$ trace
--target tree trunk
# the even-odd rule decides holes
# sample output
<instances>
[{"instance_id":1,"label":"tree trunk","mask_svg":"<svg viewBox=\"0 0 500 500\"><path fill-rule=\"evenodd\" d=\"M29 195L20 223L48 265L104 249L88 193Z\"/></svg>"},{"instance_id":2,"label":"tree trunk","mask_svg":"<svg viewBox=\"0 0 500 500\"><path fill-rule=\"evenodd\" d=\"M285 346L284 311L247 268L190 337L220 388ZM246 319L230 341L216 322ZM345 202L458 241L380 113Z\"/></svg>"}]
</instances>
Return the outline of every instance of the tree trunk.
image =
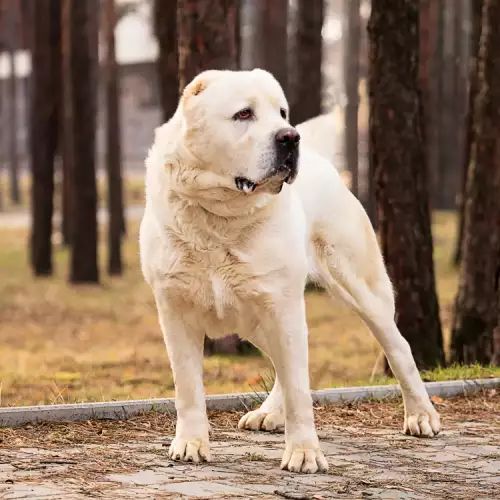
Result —
<instances>
[{"instance_id":1,"label":"tree trunk","mask_svg":"<svg viewBox=\"0 0 500 500\"><path fill-rule=\"evenodd\" d=\"M433 209L443 207L442 195L444 187L443 172L443 164L446 158L445 135L443 128L445 126L444 119L445 108L444 104L445 74L445 56L444 52L445 30L445 0L437 0L436 52L435 56L434 67L435 89L434 114L435 128L436 126L435 137L436 142L435 149L435 161L433 167L430 171L431 175L431 203Z\"/></svg>"},{"instance_id":2,"label":"tree trunk","mask_svg":"<svg viewBox=\"0 0 500 500\"><path fill-rule=\"evenodd\" d=\"M346 95L345 124L345 155L348 168L351 173L351 190L357 198L359 194L358 144L358 117L359 95L359 69L360 47L360 0L344 0L345 16L347 21L346 26L346 41L344 63L345 91Z\"/></svg>"},{"instance_id":3,"label":"tree trunk","mask_svg":"<svg viewBox=\"0 0 500 500\"><path fill-rule=\"evenodd\" d=\"M73 123L74 119L73 114L72 73L71 38L72 23L71 22L71 2L67 0L62 0L61 24L62 48L62 120L63 124L62 128L62 142L60 150L62 158L62 169L63 173L62 192L62 220L61 231L64 245L69 246L72 240L72 226L71 219L73 211L72 202L72 186L73 184L72 175L74 168L74 163L73 156L74 152L73 131Z\"/></svg>"},{"instance_id":4,"label":"tree trunk","mask_svg":"<svg viewBox=\"0 0 500 500\"><path fill-rule=\"evenodd\" d=\"M18 115L18 85L16 62L16 52L22 45L18 36L20 28L20 16L18 0L8 0L4 8L5 21L7 25L8 38L8 54L10 66L10 75L7 81L8 85L9 132L9 158L10 180L10 196L12 203L17 205L21 203L21 195L19 181L19 157L18 142L17 138L19 126Z\"/></svg>"},{"instance_id":5,"label":"tree trunk","mask_svg":"<svg viewBox=\"0 0 500 500\"><path fill-rule=\"evenodd\" d=\"M96 83L96 70L97 64L96 41L92 39L96 34L92 17L98 8L92 0L63 0L69 4L64 7L68 9L71 28L70 50L71 68L70 80L72 99L71 129L73 148L72 161L74 166L71 177L71 202L72 208L71 221L72 227L71 250L71 263L70 282L75 283L98 283L99 279L97 251L98 230L97 223L97 197L95 155Z\"/></svg>"},{"instance_id":6,"label":"tree trunk","mask_svg":"<svg viewBox=\"0 0 500 500\"><path fill-rule=\"evenodd\" d=\"M463 144L462 171L460 195L458 201L458 226L453 262L457 267L461 261L462 248L464 235L465 207L468 171L470 163L472 146L474 142L474 105L478 92L479 88L477 76L480 44L481 26L483 0L476 0L472 2L471 17L471 38L469 56L469 77L468 100L465 115L465 130Z\"/></svg>"},{"instance_id":7,"label":"tree trunk","mask_svg":"<svg viewBox=\"0 0 500 500\"><path fill-rule=\"evenodd\" d=\"M23 46L24 47L31 52L33 47L33 19L33 2L29 0L21 0L19 6L20 10L19 12L21 27L21 38ZM23 117L25 121L26 135L24 146L27 157L31 148L30 128L32 97L33 95L32 72L25 76L22 92L23 99L25 103Z\"/></svg>"},{"instance_id":8,"label":"tree trunk","mask_svg":"<svg viewBox=\"0 0 500 500\"><path fill-rule=\"evenodd\" d=\"M235 34L236 56L236 69L242 69L242 47L243 49L242 40L242 18L243 4L244 0L236 0L235 9Z\"/></svg>"},{"instance_id":9,"label":"tree trunk","mask_svg":"<svg viewBox=\"0 0 500 500\"><path fill-rule=\"evenodd\" d=\"M419 76L424 114L423 119L424 135L425 139L428 170L431 174L430 177L432 188L434 194L434 187L438 181L440 146L441 93L442 65L442 37L443 29L441 12L443 8L442 0L420 0L420 23Z\"/></svg>"},{"instance_id":10,"label":"tree trunk","mask_svg":"<svg viewBox=\"0 0 500 500\"><path fill-rule=\"evenodd\" d=\"M423 114L418 74L419 66L419 0L373 0L369 24L370 52L369 86L370 90L370 146L372 150L382 249L388 271L395 288L397 324L402 334L410 344L417 366L422 369L444 364L441 328L434 272L433 251L428 198L427 169L423 138Z\"/></svg>"},{"instance_id":11,"label":"tree trunk","mask_svg":"<svg viewBox=\"0 0 500 500\"><path fill-rule=\"evenodd\" d=\"M378 231L379 227L376 198L375 194L376 190L375 172L376 156L371 145L374 143L374 138L372 138L372 132L369 128L368 135L369 146L368 151L368 183L367 204L366 211L374 229L374 230Z\"/></svg>"},{"instance_id":12,"label":"tree trunk","mask_svg":"<svg viewBox=\"0 0 500 500\"><path fill-rule=\"evenodd\" d=\"M4 204L3 197L4 197L3 192L3 183L2 178L3 170L3 166L0 162L0 212L2 212L4 208ZM4 102L4 97L0 87L0 114L2 113Z\"/></svg>"},{"instance_id":13,"label":"tree trunk","mask_svg":"<svg viewBox=\"0 0 500 500\"><path fill-rule=\"evenodd\" d=\"M296 73L293 100L291 106L290 116L294 124L301 123L320 114L322 101L322 29L324 17L324 0L298 0L297 25L295 47L295 59L294 64Z\"/></svg>"},{"instance_id":14,"label":"tree trunk","mask_svg":"<svg viewBox=\"0 0 500 500\"><path fill-rule=\"evenodd\" d=\"M493 356L491 362L493 365L498 366L500 365L500 293L498 293L498 297L497 306L498 312L496 326L493 331Z\"/></svg>"},{"instance_id":15,"label":"tree trunk","mask_svg":"<svg viewBox=\"0 0 500 500\"><path fill-rule=\"evenodd\" d=\"M173 115L177 107L179 96L179 55L177 37L177 14L178 4L177 0L155 0L154 5L154 12L155 32L158 42L159 47L158 66L158 72L161 104L163 113L163 119L166 123Z\"/></svg>"},{"instance_id":16,"label":"tree trunk","mask_svg":"<svg viewBox=\"0 0 500 500\"><path fill-rule=\"evenodd\" d=\"M253 39L253 66L261 68L271 72L281 85L286 95L288 95L288 36L287 32L288 24L288 12L289 4L288 0L252 0L255 4L254 6L256 15Z\"/></svg>"},{"instance_id":17,"label":"tree trunk","mask_svg":"<svg viewBox=\"0 0 500 500\"><path fill-rule=\"evenodd\" d=\"M484 0L478 71L478 93L474 106L474 142L468 176L463 249L463 260L460 272L459 290L456 299L452 330L452 360L461 363L490 363L493 358L493 331L498 321L498 301L500 270L500 100L500 8L500 0Z\"/></svg>"},{"instance_id":18,"label":"tree trunk","mask_svg":"<svg viewBox=\"0 0 500 500\"><path fill-rule=\"evenodd\" d=\"M420 0L420 8L419 17L420 23L419 68L419 76L423 99L426 122L427 124L427 113L429 106L429 83L432 66L431 62L433 53L433 37L435 29L433 22L432 0Z\"/></svg>"},{"instance_id":19,"label":"tree trunk","mask_svg":"<svg viewBox=\"0 0 500 500\"><path fill-rule=\"evenodd\" d=\"M3 166L0 162L0 212L3 211L4 206L3 197L3 185L2 178L3 170ZM3 85L0 84L0 119L3 122L1 119L3 115L3 106L5 105L4 100Z\"/></svg>"},{"instance_id":20,"label":"tree trunk","mask_svg":"<svg viewBox=\"0 0 500 500\"><path fill-rule=\"evenodd\" d=\"M37 0L33 5L33 38L32 61L33 97L31 122L31 151L32 197L31 205L32 219L31 246L31 263L34 274L38 276L52 274L52 244L51 246L54 184L54 163L58 140L60 96L60 2L56 0Z\"/></svg>"},{"instance_id":21,"label":"tree trunk","mask_svg":"<svg viewBox=\"0 0 500 500\"><path fill-rule=\"evenodd\" d=\"M458 0L453 6L453 16L452 20L453 26L453 98L454 106L452 110L452 117L454 122L451 153L451 159L455 172L454 174L456 190L454 203L457 207L459 197L461 193L460 187L461 183L456 179L460 180L463 162L462 152L463 153L464 128L466 97L466 77L464 61L464 47L467 43L465 33L463 27L465 12L463 0Z\"/></svg>"},{"instance_id":22,"label":"tree trunk","mask_svg":"<svg viewBox=\"0 0 500 500\"><path fill-rule=\"evenodd\" d=\"M121 128L119 98L119 70L116 59L115 48L115 37L116 15L115 0L106 0L104 5L105 21L106 57L106 112L107 116L106 125L106 143L108 183L108 274L113 275L122 275L121 239L122 233L122 223L124 219L123 192L123 186L121 170Z\"/></svg>"},{"instance_id":23,"label":"tree trunk","mask_svg":"<svg viewBox=\"0 0 500 500\"><path fill-rule=\"evenodd\" d=\"M182 89L197 75L204 70L213 69L236 69L237 65L236 24L236 0L179 0L178 22L179 32L179 52L180 84ZM215 353L234 354L242 353L254 348L247 342L241 341L236 334L221 339L213 340L205 338L205 354L210 355Z\"/></svg>"},{"instance_id":24,"label":"tree trunk","mask_svg":"<svg viewBox=\"0 0 500 500\"><path fill-rule=\"evenodd\" d=\"M455 152L456 146L456 111L459 104L456 100L455 69L455 57L452 49L446 47L453 46L453 35L454 27L453 16L458 8L458 0L436 0L438 6L437 51L435 66L436 77L440 82L436 82L439 87L435 104L437 134L437 164L429 171L433 174L432 191L432 204L434 209L449 210L456 210L457 198L460 182L460 171Z\"/></svg>"},{"instance_id":25,"label":"tree trunk","mask_svg":"<svg viewBox=\"0 0 500 500\"><path fill-rule=\"evenodd\" d=\"M428 147L428 166L430 186L430 200L433 209L442 205L440 198L443 188L442 167L444 151L444 139L442 123L443 117L443 96L444 40L444 13L445 5L444 0L429 0L429 6L430 26L429 35L432 54L430 55L429 68L428 97L426 97L426 88L422 86L424 105L428 101L428 112L424 112Z\"/></svg>"},{"instance_id":26,"label":"tree trunk","mask_svg":"<svg viewBox=\"0 0 500 500\"><path fill-rule=\"evenodd\" d=\"M235 27L236 15L235 0L179 0L178 20L179 36L179 63L180 85L181 90L198 74L209 69L236 69L236 31Z\"/></svg>"}]
</instances>

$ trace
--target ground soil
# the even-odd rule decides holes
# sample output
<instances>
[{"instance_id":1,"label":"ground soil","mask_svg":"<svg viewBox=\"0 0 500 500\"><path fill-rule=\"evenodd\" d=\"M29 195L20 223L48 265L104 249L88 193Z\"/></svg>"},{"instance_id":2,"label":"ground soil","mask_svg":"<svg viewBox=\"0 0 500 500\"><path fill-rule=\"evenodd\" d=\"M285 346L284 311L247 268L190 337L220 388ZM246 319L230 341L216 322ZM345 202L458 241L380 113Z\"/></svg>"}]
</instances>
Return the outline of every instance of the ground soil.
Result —
<instances>
[{"instance_id":1,"label":"ground soil","mask_svg":"<svg viewBox=\"0 0 500 500\"><path fill-rule=\"evenodd\" d=\"M123 422L99 421L63 424L27 425L19 429L0 429L0 498L9 499L27 498L60 499L107 498L111 499L212 498L269 498L320 499L324 498L445 499L491 499L500 497L500 396L494 389L472 397L447 399L433 398L442 418L443 431L436 439L420 439L404 436L401 432L403 413L401 401L329 405L316 408L315 415L323 448L331 466L328 474L302 476L280 471L279 466L284 439L282 434L241 432L237 430L238 412L211 413L213 463L200 465L178 463L167 459L167 448L176 428L173 415L151 413Z\"/></svg>"}]
</instances>

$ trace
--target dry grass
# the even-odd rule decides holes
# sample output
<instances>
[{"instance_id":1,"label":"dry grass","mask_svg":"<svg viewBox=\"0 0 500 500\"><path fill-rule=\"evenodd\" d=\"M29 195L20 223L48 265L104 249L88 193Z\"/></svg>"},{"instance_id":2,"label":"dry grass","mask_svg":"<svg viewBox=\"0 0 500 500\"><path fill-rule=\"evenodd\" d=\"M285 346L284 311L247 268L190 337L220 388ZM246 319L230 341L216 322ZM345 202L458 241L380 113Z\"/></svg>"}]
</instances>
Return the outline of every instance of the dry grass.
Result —
<instances>
[{"instance_id":1,"label":"dry grass","mask_svg":"<svg viewBox=\"0 0 500 500\"><path fill-rule=\"evenodd\" d=\"M21 175L20 180L21 205L17 205L13 204L9 197L7 188L8 184L7 177L0 172L0 180L3 190L3 200L2 212L16 212L26 210L31 198L31 177L26 174ZM124 179L124 196L126 205L143 204L144 200L144 184L141 173L127 176ZM106 177L99 176L97 181L98 197L98 202L100 206L105 207L107 202L107 181ZM62 177L57 173L55 181L55 209L58 210L61 205L61 201Z\"/></svg>"},{"instance_id":2,"label":"dry grass","mask_svg":"<svg viewBox=\"0 0 500 500\"><path fill-rule=\"evenodd\" d=\"M32 279L27 263L27 232L18 230L0 230L0 359L0 406L163 397L173 395L173 380L158 323L151 292L141 277L138 262L137 225L132 225L125 248L126 274L122 279L104 279L101 287L71 287L67 285L67 253L61 249L56 250L56 276L52 279ZM308 320L310 328L310 369L312 386L316 388L355 384L368 379L378 353L378 347L357 317L318 291L307 295ZM271 376L270 363L262 356L231 357L216 356L205 359L205 387L208 394L242 391L261 390ZM455 220L453 216L439 213L435 218L436 257L438 262L438 284L445 330L449 323L452 302L456 289L456 274L449 264L454 235Z\"/></svg>"}]
</instances>

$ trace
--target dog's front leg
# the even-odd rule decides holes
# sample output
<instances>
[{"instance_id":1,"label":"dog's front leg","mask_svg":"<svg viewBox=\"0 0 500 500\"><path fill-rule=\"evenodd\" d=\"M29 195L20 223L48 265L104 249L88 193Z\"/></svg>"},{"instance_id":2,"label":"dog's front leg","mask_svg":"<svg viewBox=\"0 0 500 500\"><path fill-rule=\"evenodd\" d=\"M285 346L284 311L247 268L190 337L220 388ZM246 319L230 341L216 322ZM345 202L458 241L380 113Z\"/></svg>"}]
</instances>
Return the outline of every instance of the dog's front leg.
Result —
<instances>
[{"instance_id":1,"label":"dog's front leg","mask_svg":"<svg viewBox=\"0 0 500 500\"><path fill-rule=\"evenodd\" d=\"M280 301L270 317L266 318L267 342L268 353L271 358L282 386L285 408L285 440L286 446L281 467L293 472L314 473L318 471L325 472L329 467L320 447L314 423L313 408L309 382L308 363L308 349L307 328L305 312L305 303L303 297L287 298Z\"/></svg>"},{"instance_id":2,"label":"dog's front leg","mask_svg":"<svg viewBox=\"0 0 500 500\"><path fill-rule=\"evenodd\" d=\"M177 415L176 435L170 446L169 455L171 459L194 462L210 461L209 434L209 425L206 410L203 383L203 351L204 333L190 328L176 311L170 307L162 290L155 290L155 296L159 315L159 319L174 376L175 392L175 403Z\"/></svg>"}]
</instances>

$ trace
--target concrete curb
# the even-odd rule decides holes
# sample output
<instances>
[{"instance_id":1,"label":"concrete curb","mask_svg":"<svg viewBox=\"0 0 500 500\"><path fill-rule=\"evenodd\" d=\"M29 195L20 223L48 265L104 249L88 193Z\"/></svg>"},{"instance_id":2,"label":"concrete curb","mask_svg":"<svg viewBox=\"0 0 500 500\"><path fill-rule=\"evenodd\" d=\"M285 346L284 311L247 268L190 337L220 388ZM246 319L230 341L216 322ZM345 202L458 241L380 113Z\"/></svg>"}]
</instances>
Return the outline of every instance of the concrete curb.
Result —
<instances>
[{"instance_id":1,"label":"concrete curb","mask_svg":"<svg viewBox=\"0 0 500 500\"><path fill-rule=\"evenodd\" d=\"M19 426L27 423L99 420L124 420L147 411L175 412L174 398L161 398L163 399L137 400L114 402L90 403L59 405L32 406L7 408L0 408L0 426ZM312 392L313 400L319 404L392 398L399 396L401 392L397 384L387 386L372 386L317 390ZM465 380L426 383L426 389L430 396L435 395L442 397L448 397L471 394L482 390L500 387L500 378ZM217 411L228 411L243 410L251 408L265 399L266 393L247 393L238 394L207 396L206 401L208 410Z\"/></svg>"}]
</instances>

